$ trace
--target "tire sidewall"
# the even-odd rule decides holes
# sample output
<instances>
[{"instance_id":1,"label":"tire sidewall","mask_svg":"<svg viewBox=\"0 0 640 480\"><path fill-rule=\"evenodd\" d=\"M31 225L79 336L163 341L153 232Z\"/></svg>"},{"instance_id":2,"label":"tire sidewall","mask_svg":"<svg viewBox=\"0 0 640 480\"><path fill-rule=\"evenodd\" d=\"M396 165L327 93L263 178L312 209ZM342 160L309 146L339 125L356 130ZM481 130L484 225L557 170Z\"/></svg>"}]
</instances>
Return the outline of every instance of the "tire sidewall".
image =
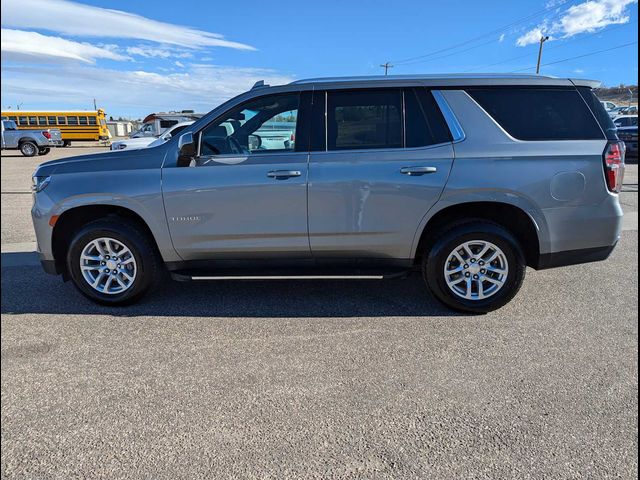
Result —
<instances>
[{"instance_id":1,"label":"tire sidewall","mask_svg":"<svg viewBox=\"0 0 640 480\"><path fill-rule=\"evenodd\" d=\"M426 257L427 261L424 270L425 279L430 289L437 299L454 309L467 312L484 313L500 308L510 301L516 294L522 283L526 267L523 253L514 237L506 230L497 225L486 223L473 223L455 228L445 234L434 246ZM483 300L468 300L458 296L447 285L444 274L444 266L451 252L463 242L478 240L491 242L502 250L508 263L509 272L505 283L500 290L493 295Z\"/></svg>"},{"instance_id":2,"label":"tire sidewall","mask_svg":"<svg viewBox=\"0 0 640 480\"><path fill-rule=\"evenodd\" d=\"M37 145L32 142L28 141L27 141L20 143L20 150L23 155L24 156L28 157L32 157L38 154L38 149ZM24 151L24 147L28 145L30 145L32 149L31 153L26 152Z\"/></svg>"},{"instance_id":3,"label":"tire sidewall","mask_svg":"<svg viewBox=\"0 0 640 480\"><path fill-rule=\"evenodd\" d=\"M128 225L117 226L103 225L89 225L81 230L74 236L67 253L67 270L74 284L83 295L99 303L111 305L123 305L134 302L146 292L152 283L153 277L152 259L145 253L145 247L139 233ZM80 269L80 254L90 241L102 237L108 237L117 240L125 245L131 252L135 258L137 271L133 285L124 292L116 294L105 294L94 289L87 283Z\"/></svg>"}]
</instances>

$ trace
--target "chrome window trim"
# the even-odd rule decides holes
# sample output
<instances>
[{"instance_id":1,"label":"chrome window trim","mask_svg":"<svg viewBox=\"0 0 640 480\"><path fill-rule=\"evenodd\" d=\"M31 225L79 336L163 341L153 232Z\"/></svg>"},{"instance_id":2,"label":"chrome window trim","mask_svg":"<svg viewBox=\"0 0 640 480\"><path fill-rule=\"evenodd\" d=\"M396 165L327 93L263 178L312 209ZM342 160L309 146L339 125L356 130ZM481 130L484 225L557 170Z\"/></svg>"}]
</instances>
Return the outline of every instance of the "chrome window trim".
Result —
<instances>
[{"instance_id":1,"label":"chrome window trim","mask_svg":"<svg viewBox=\"0 0 640 480\"><path fill-rule=\"evenodd\" d=\"M465 141L466 135L459 121L440 90L431 90L432 94L442 113L451 133L453 143Z\"/></svg>"},{"instance_id":2,"label":"chrome window trim","mask_svg":"<svg viewBox=\"0 0 640 480\"><path fill-rule=\"evenodd\" d=\"M417 147L402 148L404 147L396 148L378 148L356 149L328 150L321 150L308 152L313 156L320 154L338 154L342 155L347 154L371 154L372 152L389 153L399 153L416 152L429 149L440 148L444 146L451 146L452 142L443 142L435 144Z\"/></svg>"}]
</instances>

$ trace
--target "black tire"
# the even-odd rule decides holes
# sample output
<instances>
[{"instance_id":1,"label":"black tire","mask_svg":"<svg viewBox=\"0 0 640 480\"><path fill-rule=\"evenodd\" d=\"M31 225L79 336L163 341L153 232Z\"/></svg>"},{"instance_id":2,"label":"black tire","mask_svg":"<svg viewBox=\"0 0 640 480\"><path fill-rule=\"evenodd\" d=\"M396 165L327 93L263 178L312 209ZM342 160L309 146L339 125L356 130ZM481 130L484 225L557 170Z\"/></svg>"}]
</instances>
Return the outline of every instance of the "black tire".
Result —
<instances>
[{"instance_id":1,"label":"black tire","mask_svg":"<svg viewBox=\"0 0 640 480\"><path fill-rule=\"evenodd\" d=\"M525 277L526 263L521 247L515 237L501 225L483 219L470 219L453 224L434 235L435 240L429 245L424 253L422 267L423 277L428 288L435 298L450 308L463 312L480 314L489 312L500 308L513 299L519 290ZM449 259L449 255L462 243L476 240L489 242L500 248L505 255L509 271L502 287L494 294L484 299L465 299L455 294L447 284L444 272L445 264Z\"/></svg>"},{"instance_id":2,"label":"black tire","mask_svg":"<svg viewBox=\"0 0 640 480\"><path fill-rule=\"evenodd\" d=\"M69 147L71 144L72 143L68 140L64 140L62 146L65 147Z\"/></svg>"},{"instance_id":3,"label":"black tire","mask_svg":"<svg viewBox=\"0 0 640 480\"><path fill-rule=\"evenodd\" d=\"M38 154L38 147L35 142L29 141L24 141L20 143L19 148L23 156L30 157L32 157Z\"/></svg>"},{"instance_id":4,"label":"black tire","mask_svg":"<svg viewBox=\"0 0 640 480\"><path fill-rule=\"evenodd\" d=\"M152 239L134 222L118 217L109 217L88 224L75 233L68 248L66 262L67 270L75 286L84 296L97 303L105 305L126 305L134 303L156 285L163 272L160 259ZM120 293L102 293L90 286L83 277L80 267L80 255L85 246L93 240L102 237L107 237L115 239L125 245L131 252L135 259L137 271L133 282L129 288Z\"/></svg>"},{"instance_id":5,"label":"black tire","mask_svg":"<svg viewBox=\"0 0 640 480\"><path fill-rule=\"evenodd\" d=\"M48 147L43 148L39 149L38 154L39 155L46 155L51 152L49 151L52 150Z\"/></svg>"}]
</instances>

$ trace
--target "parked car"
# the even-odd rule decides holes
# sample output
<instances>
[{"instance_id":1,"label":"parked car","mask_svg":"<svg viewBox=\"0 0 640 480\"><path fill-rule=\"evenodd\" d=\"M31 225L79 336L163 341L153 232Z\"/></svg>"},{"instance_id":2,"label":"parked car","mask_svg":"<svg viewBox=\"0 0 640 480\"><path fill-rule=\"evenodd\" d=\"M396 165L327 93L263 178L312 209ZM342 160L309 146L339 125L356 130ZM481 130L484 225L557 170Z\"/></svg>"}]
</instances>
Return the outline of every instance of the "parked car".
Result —
<instances>
[{"instance_id":1,"label":"parked car","mask_svg":"<svg viewBox=\"0 0 640 480\"><path fill-rule=\"evenodd\" d=\"M613 118L613 122L616 127L621 127L638 126L638 115L620 115Z\"/></svg>"},{"instance_id":2,"label":"parked car","mask_svg":"<svg viewBox=\"0 0 640 480\"><path fill-rule=\"evenodd\" d=\"M156 146L166 142L173 136L178 134L186 127L194 123L193 121L188 121L179 123L170 128L161 135L154 137L145 137L131 138L124 140L116 141L112 142L110 149L113 150L120 150L127 149L131 150Z\"/></svg>"},{"instance_id":3,"label":"parked car","mask_svg":"<svg viewBox=\"0 0 640 480\"><path fill-rule=\"evenodd\" d=\"M19 150L25 156L29 157L37 155L45 155L49 153L51 148L57 146L62 146L63 142L61 136L61 132L56 129L35 129L31 130L19 129L14 120L1 120L1 146L2 150L9 149Z\"/></svg>"},{"instance_id":4,"label":"parked car","mask_svg":"<svg viewBox=\"0 0 640 480\"><path fill-rule=\"evenodd\" d=\"M628 107L620 106L607 111L608 115L612 118L622 115L622 111L626 109Z\"/></svg>"},{"instance_id":5,"label":"parked car","mask_svg":"<svg viewBox=\"0 0 640 480\"><path fill-rule=\"evenodd\" d=\"M164 133L168 129L181 122L198 120L197 119L202 117L202 114L193 112L192 110L184 110L180 112L167 112L153 113L146 116L140 129L131 134L131 138L150 137L156 138Z\"/></svg>"},{"instance_id":6,"label":"parked car","mask_svg":"<svg viewBox=\"0 0 640 480\"><path fill-rule=\"evenodd\" d=\"M615 126L592 91L599 82L520 75L420 76L306 79L273 88L259 83L253 89L221 105L157 148L117 151L46 162L33 175L34 204L32 213L43 269L71 280L81 293L95 302L111 305L136 302L169 271L174 279L189 281L232 279L384 279L420 270L431 293L446 306L466 312L486 312L503 306L517 294L527 268L544 269L607 259L621 235L622 211L618 198L624 171L624 145L617 139ZM295 124L295 142L265 145L259 134L284 117Z\"/></svg>"},{"instance_id":7,"label":"parked car","mask_svg":"<svg viewBox=\"0 0 640 480\"><path fill-rule=\"evenodd\" d=\"M618 128L618 137L625 143L627 156L637 158L638 154L638 128L637 123L635 126L631 126L623 127Z\"/></svg>"},{"instance_id":8,"label":"parked car","mask_svg":"<svg viewBox=\"0 0 640 480\"><path fill-rule=\"evenodd\" d=\"M619 109L619 115L637 115L638 111L637 106L629 106L627 107L623 107Z\"/></svg>"},{"instance_id":9,"label":"parked car","mask_svg":"<svg viewBox=\"0 0 640 480\"><path fill-rule=\"evenodd\" d=\"M601 100L600 102L607 111L610 111L615 109L619 107L613 102L609 101L605 101Z\"/></svg>"}]
</instances>

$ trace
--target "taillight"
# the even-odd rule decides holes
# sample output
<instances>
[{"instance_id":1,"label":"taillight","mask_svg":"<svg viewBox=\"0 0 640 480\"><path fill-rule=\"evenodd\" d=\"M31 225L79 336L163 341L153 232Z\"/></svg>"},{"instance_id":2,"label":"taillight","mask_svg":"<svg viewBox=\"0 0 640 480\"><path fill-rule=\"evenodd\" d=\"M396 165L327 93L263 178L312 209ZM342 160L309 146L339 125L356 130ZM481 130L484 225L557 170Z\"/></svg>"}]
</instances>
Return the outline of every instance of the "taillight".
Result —
<instances>
[{"instance_id":1,"label":"taillight","mask_svg":"<svg viewBox=\"0 0 640 480\"><path fill-rule=\"evenodd\" d=\"M46 131L43 131L42 133L45 138L50 139L51 139L51 135L50 132Z\"/></svg>"},{"instance_id":2,"label":"taillight","mask_svg":"<svg viewBox=\"0 0 640 480\"><path fill-rule=\"evenodd\" d=\"M611 192L618 193L621 191L625 167L624 161L625 157L625 144L622 142L610 142L607 146L604 155L604 166L606 179L608 188Z\"/></svg>"}]
</instances>

